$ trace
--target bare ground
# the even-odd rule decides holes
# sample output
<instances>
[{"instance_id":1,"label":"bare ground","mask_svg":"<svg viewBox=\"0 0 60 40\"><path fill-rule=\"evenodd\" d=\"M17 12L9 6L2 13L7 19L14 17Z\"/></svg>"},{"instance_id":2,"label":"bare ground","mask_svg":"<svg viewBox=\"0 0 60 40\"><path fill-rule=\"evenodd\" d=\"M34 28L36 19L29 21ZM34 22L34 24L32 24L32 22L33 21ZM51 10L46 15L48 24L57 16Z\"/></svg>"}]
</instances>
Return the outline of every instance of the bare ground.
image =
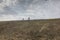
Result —
<instances>
[{"instance_id":1,"label":"bare ground","mask_svg":"<svg viewBox=\"0 0 60 40\"><path fill-rule=\"evenodd\" d=\"M60 19L55 19L51 20L31 20L27 21L29 20L25 21L10 21L0 22L0 40L60 40Z\"/></svg>"}]
</instances>

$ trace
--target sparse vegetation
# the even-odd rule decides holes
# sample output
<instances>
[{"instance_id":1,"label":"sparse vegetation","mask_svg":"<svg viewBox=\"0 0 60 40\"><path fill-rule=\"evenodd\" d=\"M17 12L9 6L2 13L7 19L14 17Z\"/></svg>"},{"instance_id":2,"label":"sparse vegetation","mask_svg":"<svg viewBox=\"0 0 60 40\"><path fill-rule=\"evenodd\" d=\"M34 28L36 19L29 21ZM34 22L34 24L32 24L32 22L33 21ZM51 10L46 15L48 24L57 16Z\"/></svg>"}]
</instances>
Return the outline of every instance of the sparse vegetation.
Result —
<instances>
[{"instance_id":1,"label":"sparse vegetation","mask_svg":"<svg viewBox=\"0 0 60 40\"><path fill-rule=\"evenodd\" d=\"M5 22L7 21L3 22L0 22L0 40L60 40L60 19L54 19L52 20L30 20L24 21L26 20L20 21L11 21Z\"/></svg>"}]
</instances>

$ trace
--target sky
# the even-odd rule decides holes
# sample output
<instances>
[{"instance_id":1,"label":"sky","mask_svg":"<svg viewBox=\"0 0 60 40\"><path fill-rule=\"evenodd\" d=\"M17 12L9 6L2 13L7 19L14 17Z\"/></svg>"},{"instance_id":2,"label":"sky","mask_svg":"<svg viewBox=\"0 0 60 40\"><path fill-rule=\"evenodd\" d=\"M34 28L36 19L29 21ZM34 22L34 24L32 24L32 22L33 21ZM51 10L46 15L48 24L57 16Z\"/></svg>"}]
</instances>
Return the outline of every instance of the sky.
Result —
<instances>
[{"instance_id":1,"label":"sky","mask_svg":"<svg viewBox=\"0 0 60 40\"><path fill-rule=\"evenodd\" d=\"M0 21L4 21L13 20L22 20L24 18L26 20L27 20L29 16L31 19L47 19L60 18L60 0L0 0Z\"/></svg>"}]
</instances>

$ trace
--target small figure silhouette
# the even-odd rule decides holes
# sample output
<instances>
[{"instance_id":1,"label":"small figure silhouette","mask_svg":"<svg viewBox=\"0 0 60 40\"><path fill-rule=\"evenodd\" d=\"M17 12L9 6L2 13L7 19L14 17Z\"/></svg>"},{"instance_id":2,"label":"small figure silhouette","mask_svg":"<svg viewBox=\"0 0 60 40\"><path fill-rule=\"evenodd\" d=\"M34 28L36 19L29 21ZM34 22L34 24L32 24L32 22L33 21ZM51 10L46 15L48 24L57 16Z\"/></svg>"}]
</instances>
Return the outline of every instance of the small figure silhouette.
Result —
<instances>
[{"instance_id":1,"label":"small figure silhouette","mask_svg":"<svg viewBox=\"0 0 60 40\"><path fill-rule=\"evenodd\" d=\"M25 18L21 19L24 20L24 19Z\"/></svg>"},{"instance_id":2,"label":"small figure silhouette","mask_svg":"<svg viewBox=\"0 0 60 40\"><path fill-rule=\"evenodd\" d=\"M28 20L30 20L30 17L28 17Z\"/></svg>"}]
</instances>

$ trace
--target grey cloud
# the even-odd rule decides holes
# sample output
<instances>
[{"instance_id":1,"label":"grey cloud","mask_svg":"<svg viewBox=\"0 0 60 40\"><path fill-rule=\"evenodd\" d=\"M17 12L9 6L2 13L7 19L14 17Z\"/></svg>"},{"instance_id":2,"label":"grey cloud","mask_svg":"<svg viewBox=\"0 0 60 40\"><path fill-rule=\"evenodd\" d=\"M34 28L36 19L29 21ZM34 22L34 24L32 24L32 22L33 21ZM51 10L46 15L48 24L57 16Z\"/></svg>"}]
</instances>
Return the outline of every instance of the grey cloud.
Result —
<instances>
[{"instance_id":1,"label":"grey cloud","mask_svg":"<svg viewBox=\"0 0 60 40\"><path fill-rule=\"evenodd\" d=\"M2 0L0 0L0 3L4 1Z\"/></svg>"},{"instance_id":2,"label":"grey cloud","mask_svg":"<svg viewBox=\"0 0 60 40\"><path fill-rule=\"evenodd\" d=\"M16 15L17 13L9 7L7 6L6 5L3 9L5 10L2 12L0 12L0 15Z\"/></svg>"},{"instance_id":3,"label":"grey cloud","mask_svg":"<svg viewBox=\"0 0 60 40\"><path fill-rule=\"evenodd\" d=\"M29 17L30 16L31 18L40 18L40 19L42 18L45 19L45 18L57 18L60 17L59 15L60 15L60 11L59 10L60 10L60 0L16 0L15 4L12 5L12 0L8 0L11 1L11 4L7 6L7 5L3 5L4 7L2 9L5 10L3 12L0 12L0 15L4 16L3 15L13 15L13 18L15 18L16 15L16 20L17 18L21 17L22 19L23 17ZM2 1L0 1L0 4ZM12 5L11 7L10 5ZM13 6L14 5L14 6Z\"/></svg>"},{"instance_id":4,"label":"grey cloud","mask_svg":"<svg viewBox=\"0 0 60 40\"><path fill-rule=\"evenodd\" d=\"M48 0L18 0L15 8L17 10L21 10L19 11L25 13L27 9L28 9L30 5L34 5L32 6L34 10L35 8L35 7L40 5L41 6L45 4Z\"/></svg>"}]
</instances>

